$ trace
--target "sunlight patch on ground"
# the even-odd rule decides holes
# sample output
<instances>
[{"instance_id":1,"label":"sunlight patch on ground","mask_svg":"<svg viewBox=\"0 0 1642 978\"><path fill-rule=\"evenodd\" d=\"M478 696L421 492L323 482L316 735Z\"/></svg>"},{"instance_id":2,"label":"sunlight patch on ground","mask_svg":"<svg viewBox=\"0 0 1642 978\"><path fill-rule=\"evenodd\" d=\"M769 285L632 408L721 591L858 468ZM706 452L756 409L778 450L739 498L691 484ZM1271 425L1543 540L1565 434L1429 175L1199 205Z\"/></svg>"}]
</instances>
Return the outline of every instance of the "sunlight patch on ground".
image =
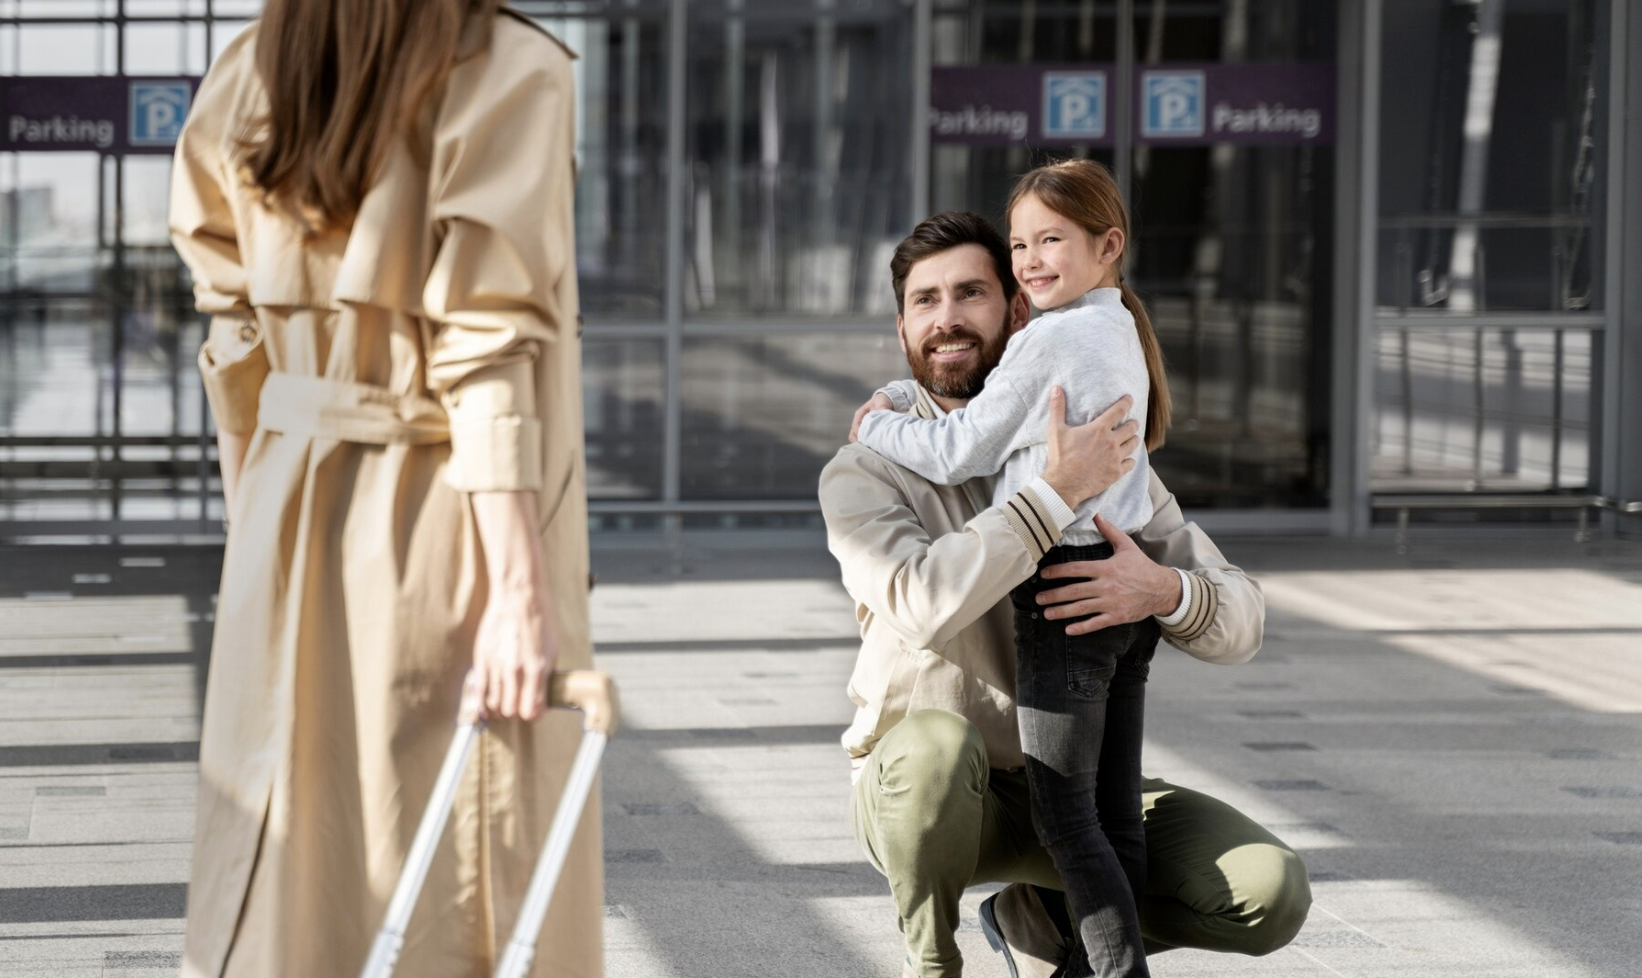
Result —
<instances>
[{"instance_id":1,"label":"sunlight patch on ground","mask_svg":"<svg viewBox=\"0 0 1642 978\"><path fill-rule=\"evenodd\" d=\"M725 641L816 639L854 640L859 637L850 600L838 583L828 580L766 581L736 580L637 585L600 584L592 591L591 602L595 643Z\"/></svg>"},{"instance_id":2,"label":"sunlight patch on ground","mask_svg":"<svg viewBox=\"0 0 1642 978\"><path fill-rule=\"evenodd\" d=\"M1260 577L1270 609L1352 634L1371 635L1389 645L1452 665L1499 682L1537 690L1584 709L1599 712L1642 712L1642 586L1597 572L1572 569L1513 569L1271 573Z\"/></svg>"}]
</instances>

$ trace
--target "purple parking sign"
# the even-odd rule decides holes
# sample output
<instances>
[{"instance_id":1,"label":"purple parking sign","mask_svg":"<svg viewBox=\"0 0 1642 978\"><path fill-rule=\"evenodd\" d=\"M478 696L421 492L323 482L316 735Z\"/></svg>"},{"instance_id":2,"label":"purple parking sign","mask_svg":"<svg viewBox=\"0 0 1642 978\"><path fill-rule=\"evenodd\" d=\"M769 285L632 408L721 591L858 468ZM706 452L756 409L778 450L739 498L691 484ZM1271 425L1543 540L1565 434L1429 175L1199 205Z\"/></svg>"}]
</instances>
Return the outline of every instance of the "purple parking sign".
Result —
<instances>
[{"instance_id":1,"label":"purple parking sign","mask_svg":"<svg viewBox=\"0 0 1642 978\"><path fill-rule=\"evenodd\" d=\"M1135 68L1134 142L1141 145L1203 146L1217 144L1332 144L1335 130L1335 69L1333 65L1288 63L1220 64L1175 63ZM935 68L932 75L930 117L932 142L942 144L1047 146L1076 144L1101 147L1113 145L1112 127L1107 124L1113 65L1087 63L1075 65L989 65Z\"/></svg>"},{"instance_id":2,"label":"purple parking sign","mask_svg":"<svg viewBox=\"0 0 1642 978\"><path fill-rule=\"evenodd\" d=\"M992 65L934 68L931 80L931 137L933 142L977 145L1050 144L1112 145L1111 125L1094 125L1091 120L1098 114L1102 123L1109 114L1105 110L1111 66L1079 63L1075 65ZM1064 113L1066 124L1055 134L1045 134L1045 122L1057 120L1057 109ZM1088 84L1077 86L1079 77Z\"/></svg>"},{"instance_id":3,"label":"purple parking sign","mask_svg":"<svg viewBox=\"0 0 1642 978\"><path fill-rule=\"evenodd\" d=\"M0 152L86 152L116 154L171 153L200 79L189 77L72 76L68 77L19 76L0 79Z\"/></svg>"}]
</instances>

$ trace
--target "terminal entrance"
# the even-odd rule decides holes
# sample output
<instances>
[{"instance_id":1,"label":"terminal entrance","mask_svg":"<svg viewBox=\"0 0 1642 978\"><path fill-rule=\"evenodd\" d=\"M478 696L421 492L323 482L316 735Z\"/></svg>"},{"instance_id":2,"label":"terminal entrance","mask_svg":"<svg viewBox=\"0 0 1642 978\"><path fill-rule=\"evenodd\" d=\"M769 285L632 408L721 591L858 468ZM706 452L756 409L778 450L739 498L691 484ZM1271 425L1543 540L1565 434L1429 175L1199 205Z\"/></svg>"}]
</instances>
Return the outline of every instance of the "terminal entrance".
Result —
<instances>
[{"instance_id":1,"label":"terminal entrance","mask_svg":"<svg viewBox=\"0 0 1642 978\"><path fill-rule=\"evenodd\" d=\"M1112 167L1131 204L1132 239L1128 278L1146 303L1169 365L1175 425L1153 464L1187 509L1281 510L1301 521L1327 507L1332 424L1328 377L1332 362L1337 5L1299 2L1202 4L1142 3L970 4L967 14L937 17L932 190L933 208L974 208L1003 224L1002 206L1015 179L1035 164L1071 155L1096 159ZM983 100L994 116L975 119L980 134L965 132L963 110ZM1009 139L1011 111L1026 134ZM979 88L946 97L942 86Z\"/></svg>"}]
</instances>

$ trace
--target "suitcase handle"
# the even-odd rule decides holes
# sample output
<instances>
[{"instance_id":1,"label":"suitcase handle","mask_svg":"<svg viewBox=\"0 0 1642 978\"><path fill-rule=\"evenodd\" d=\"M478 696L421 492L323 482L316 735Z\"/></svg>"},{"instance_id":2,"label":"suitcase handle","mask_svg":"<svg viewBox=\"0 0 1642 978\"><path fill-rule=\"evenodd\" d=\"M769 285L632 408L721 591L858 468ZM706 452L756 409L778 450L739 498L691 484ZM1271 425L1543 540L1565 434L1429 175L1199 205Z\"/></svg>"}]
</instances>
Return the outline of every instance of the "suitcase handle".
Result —
<instances>
[{"instance_id":1,"label":"suitcase handle","mask_svg":"<svg viewBox=\"0 0 1642 978\"><path fill-rule=\"evenodd\" d=\"M620 721L619 699L614 682L607 674L594 670L554 671L550 676L547 692L547 704L550 709L569 709L584 713L584 730L611 736L618 730ZM480 684L476 672L470 674L464 686L463 696L458 710L457 726L466 726L481 722Z\"/></svg>"},{"instance_id":2,"label":"suitcase handle","mask_svg":"<svg viewBox=\"0 0 1642 978\"><path fill-rule=\"evenodd\" d=\"M535 870L516 927L496 974L508 978L522 978L534 957L534 943L546 913L548 901L569 850L570 842L591 787L607 740L619 725L619 701L613 680L605 673L589 670L553 672L548 686L548 706L582 711L585 731L542 853ZM360 978L386 978L391 975L404 940L405 929L454 801L457 783L484 723L479 716L479 686L469 677L458 712L456 734L435 783L433 795L406 858L406 864Z\"/></svg>"},{"instance_id":3,"label":"suitcase handle","mask_svg":"<svg viewBox=\"0 0 1642 978\"><path fill-rule=\"evenodd\" d=\"M565 708L578 710L584 714L584 730L602 733L607 737L614 735L620 724L620 711L619 700L614 682L608 674L592 670L554 671L550 680L548 690L548 703L551 708Z\"/></svg>"}]
</instances>

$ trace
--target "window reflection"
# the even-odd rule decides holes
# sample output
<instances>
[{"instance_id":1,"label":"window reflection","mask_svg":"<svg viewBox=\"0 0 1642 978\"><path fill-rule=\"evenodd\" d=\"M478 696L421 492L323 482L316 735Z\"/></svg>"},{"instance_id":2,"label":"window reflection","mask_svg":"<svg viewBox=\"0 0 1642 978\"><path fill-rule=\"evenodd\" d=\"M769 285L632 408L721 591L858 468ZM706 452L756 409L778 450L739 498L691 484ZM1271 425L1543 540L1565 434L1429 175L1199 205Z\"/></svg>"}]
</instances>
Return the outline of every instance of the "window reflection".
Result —
<instances>
[{"instance_id":1,"label":"window reflection","mask_svg":"<svg viewBox=\"0 0 1642 978\"><path fill-rule=\"evenodd\" d=\"M800 17L796 6L721 1L690 4L687 255L686 308L701 315L796 314L814 315L881 314L894 310L884 270L894 245L907 230L910 175L908 154L911 98L910 7L819 0Z\"/></svg>"},{"instance_id":2,"label":"window reflection","mask_svg":"<svg viewBox=\"0 0 1642 978\"><path fill-rule=\"evenodd\" d=\"M581 55L575 64L578 100L578 178L576 198L578 270L584 313L595 317L654 321L661 317L665 290L665 170L666 124L664 20L658 17L621 16L614 19L546 20L542 23Z\"/></svg>"},{"instance_id":3,"label":"window reflection","mask_svg":"<svg viewBox=\"0 0 1642 978\"><path fill-rule=\"evenodd\" d=\"M685 500L813 499L820 470L846 440L852 414L886 380L907 375L907 365L891 325L886 323L881 332L830 334L824 329L775 334L748 333L732 337L686 338L682 363L682 481Z\"/></svg>"},{"instance_id":4,"label":"window reflection","mask_svg":"<svg viewBox=\"0 0 1642 978\"><path fill-rule=\"evenodd\" d=\"M13 154L0 160L0 181L4 204L0 208L0 242L4 285L10 289L39 293L89 293L92 289L99 239L98 223L102 162L95 154L67 153Z\"/></svg>"},{"instance_id":5,"label":"window reflection","mask_svg":"<svg viewBox=\"0 0 1642 978\"><path fill-rule=\"evenodd\" d=\"M654 500L661 494L663 352L660 340L589 340L583 346L583 404L589 496L605 500Z\"/></svg>"},{"instance_id":6,"label":"window reflection","mask_svg":"<svg viewBox=\"0 0 1642 978\"><path fill-rule=\"evenodd\" d=\"M1241 146L1224 144L1210 147L1138 146L1132 150L1129 200L1132 224L1129 279L1146 302L1168 366L1176 417L1166 445L1152 460L1162 478L1188 508L1320 507L1326 504L1329 461L1334 148L1314 145ZM1271 3L1176 4L1137 0L1133 32L1136 64L1333 62L1337 43L1334 5L1285 0ZM1112 62L1117 52L1112 8L1097 4L1005 5L974 2L942 8L935 26L937 64ZM1003 226L1002 207L1017 176L1046 161L1074 156L1115 164L1112 149L937 146L933 154L932 193L935 209L975 209Z\"/></svg>"},{"instance_id":7,"label":"window reflection","mask_svg":"<svg viewBox=\"0 0 1642 978\"><path fill-rule=\"evenodd\" d=\"M1245 147L1138 149L1131 205L1135 242L1130 275L1148 308L1168 365L1175 415L1167 446L1154 457L1159 474L1186 505L1248 508L1324 505L1328 455L1332 210L1333 147L1291 146Z\"/></svg>"},{"instance_id":8,"label":"window reflection","mask_svg":"<svg viewBox=\"0 0 1642 978\"><path fill-rule=\"evenodd\" d=\"M1589 485L1593 336L1589 330L1513 329L1403 329L1378 331L1376 371L1378 401L1373 430L1373 478L1376 491L1533 491L1584 488Z\"/></svg>"},{"instance_id":9,"label":"window reflection","mask_svg":"<svg viewBox=\"0 0 1642 978\"><path fill-rule=\"evenodd\" d=\"M1569 0L1521 6L1490 0L1467 4L1433 4L1417 0L1388 0L1384 5L1385 64L1396 68L1382 72L1377 300L1383 308L1464 314L1506 310L1575 311L1601 308L1600 276L1593 258L1600 221L1594 202L1602 197L1602 120L1607 110L1600 68L1606 42L1595 29L1596 0Z\"/></svg>"}]
</instances>

